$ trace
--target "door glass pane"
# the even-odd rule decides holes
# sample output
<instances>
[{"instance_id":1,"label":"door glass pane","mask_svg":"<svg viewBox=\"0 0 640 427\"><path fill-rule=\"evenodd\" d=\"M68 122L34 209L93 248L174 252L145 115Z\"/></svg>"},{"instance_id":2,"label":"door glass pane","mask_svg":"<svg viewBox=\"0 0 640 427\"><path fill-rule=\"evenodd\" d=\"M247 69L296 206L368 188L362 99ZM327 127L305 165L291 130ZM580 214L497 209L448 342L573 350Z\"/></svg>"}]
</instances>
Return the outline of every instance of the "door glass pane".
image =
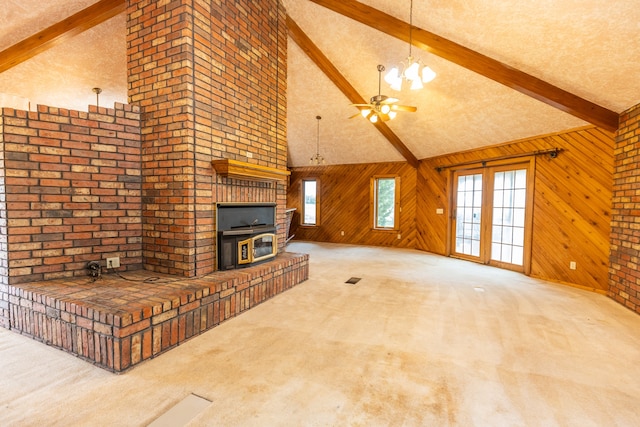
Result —
<instances>
[{"instance_id":1,"label":"door glass pane","mask_svg":"<svg viewBox=\"0 0 640 427\"><path fill-rule=\"evenodd\" d=\"M522 189L526 188L526 170L524 169L520 169L522 170L517 170L516 173L515 180L516 178L515 187L517 189Z\"/></svg>"},{"instance_id":2,"label":"door glass pane","mask_svg":"<svg viewBox=\"0 0 640 427\"><path fill-rule=\"evenodd\" d=\"M502 172L498 172L495 174L494 181L494 188L495 190L502 189L505 187L503 186L504 180L504 173Z\"/></svg>"},{"instance_id":3,"label":"door glass pane","mask_svg":"<svg viewBox=\"0 0 640 427\"><path fill-rule=\"evenodd\" d=\"M523 208L525 207L526 199L526 189L516 189L514 192L514 206L518 208Z\"/></svg>"},{"instance_id":4,"label":"door glass pane","mask_svg":"<svg viewBox=\"0 0 640 427\"><path fill-rule=\"evenodd\" d=\"M456 252L477 257L480 255L480 232L482 200L482 174L458 176L457 189L458 193L456 198L458 202L456 214Z\"/></svg>"},{"instance_id":5,"label":"door glass pane","mask_svg":"<svg viewBox=\"0 0 640 427\"><path fill-rule=\"evenodd\" d=\"M523 265L524 259L524 237L526 190L526 169L496 172L494 176L494 192L493 196L494 204L493 209L492 230L491 259L497 261L518 265Z\"/></svg>"}]
</instances>

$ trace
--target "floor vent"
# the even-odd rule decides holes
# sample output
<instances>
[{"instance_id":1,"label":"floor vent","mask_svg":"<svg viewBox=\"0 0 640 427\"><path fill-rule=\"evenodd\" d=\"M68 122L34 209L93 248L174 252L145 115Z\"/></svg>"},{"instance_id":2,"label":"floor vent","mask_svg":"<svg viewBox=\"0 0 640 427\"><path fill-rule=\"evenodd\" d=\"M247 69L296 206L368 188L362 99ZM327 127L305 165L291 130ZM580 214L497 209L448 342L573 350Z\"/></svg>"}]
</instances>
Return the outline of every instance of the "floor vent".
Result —
<instances>
[{"instance_id":1,"label":"floor vent","mask_svg":"<svg viewBox=\"0 0 640 427\"><path fill-rule=\"evenodd\" d=\"M212 402L197 395L191 394L185 398L155 420L147 427L177 427L187 425L191 420L208 407Z\"/></svg>"},{"instance_id":2,"label":"floor vent","mask_svg":"<svg viewBox=\"0 0 640 427\"><path fill-rule=\"evenodd\" d=\"M354 284L358 283L361 279L362 278L352 277L345 282L347 284Z\"/></svg>"}]
</instances>

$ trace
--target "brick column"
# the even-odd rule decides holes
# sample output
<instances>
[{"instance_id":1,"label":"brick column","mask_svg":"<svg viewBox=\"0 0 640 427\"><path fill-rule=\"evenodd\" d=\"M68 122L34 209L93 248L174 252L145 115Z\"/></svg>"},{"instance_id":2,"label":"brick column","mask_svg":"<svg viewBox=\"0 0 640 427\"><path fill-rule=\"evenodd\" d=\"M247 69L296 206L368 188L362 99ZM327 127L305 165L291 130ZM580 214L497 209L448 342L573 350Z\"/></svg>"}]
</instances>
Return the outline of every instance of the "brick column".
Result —
<instances>
[{"instance_id":1,"label":"brick column","mask_svg":"<svg viewBox=\"0 0 640 427\"><path fill-rule=\"evenodd\" d=\"M640 314L640 167L640 108L640 104L623 113L620 118L620 126L616 137L612 207L611 248L609 275L609 288L608 295L619 303Z\"/></svg>"},{"instance_id":2,"label":"brick column","mask_svg":"<svg viewBox=\"0 0 640 427\"><path fill-rule=\"evenodd\" d=\"M142 135L143 207L143 260L145 268L160 272L190 276L194 274L195 239L194 232L194 126L193 99L194 95L193 72L193 11L181 1L130 0L128 10L127 46L129 93L130 103L140 105L142 112L141 131Z\"/></svg>"},{"instance_id":3,"label":"brick column","mask_svg":"<svg viewBox=\"0 0 640 427\"><path fill-rule=\"evenodd\" d=\"M143 253L145 268L156 271L187 276L206 274L216 269L214 206L218 195L227 193L223 187L251 188L251 183L230 183L215 176L211 163L211 159L228 158L271 167L286 168L286 37L285 12L278 0L201 0L183 1L129 0L127 37L129 96L131 103L139 105L142 111L143 187ZM278 218L284 218L284 201L274 199L278 204ZM278 184L277 195L284 197L287 190ZM248 192L238 191L239 197L244 197Z\"/></svg>"}]
</instances>

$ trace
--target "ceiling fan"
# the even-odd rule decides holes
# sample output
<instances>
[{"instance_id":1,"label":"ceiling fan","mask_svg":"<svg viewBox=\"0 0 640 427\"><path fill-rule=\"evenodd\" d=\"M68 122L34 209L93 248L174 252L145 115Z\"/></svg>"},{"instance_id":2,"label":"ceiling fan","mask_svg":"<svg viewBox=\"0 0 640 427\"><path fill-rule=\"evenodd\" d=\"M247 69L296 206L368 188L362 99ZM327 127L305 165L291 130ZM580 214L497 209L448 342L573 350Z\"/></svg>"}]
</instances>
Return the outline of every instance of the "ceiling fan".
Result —
<instances>
[{"instance_id":1,"label":"ceiling fan","mask_svg":"<svg viewBox=\"0 0 640 427\"><path fill-rule=\"evenodd\" d=\"M360 110L361 112L349 118L353 118L361 115L373 123L380 121L378 120L385 121L392 120L398 111L415 112L418 108L414 106L399 105L395 104L400 100L381 94L381 87L382 73L386 68L381 64L376 67L379 73L379 88L378 95L371 97L369 104L351 104Z\"/></svg>"}]
</instances>

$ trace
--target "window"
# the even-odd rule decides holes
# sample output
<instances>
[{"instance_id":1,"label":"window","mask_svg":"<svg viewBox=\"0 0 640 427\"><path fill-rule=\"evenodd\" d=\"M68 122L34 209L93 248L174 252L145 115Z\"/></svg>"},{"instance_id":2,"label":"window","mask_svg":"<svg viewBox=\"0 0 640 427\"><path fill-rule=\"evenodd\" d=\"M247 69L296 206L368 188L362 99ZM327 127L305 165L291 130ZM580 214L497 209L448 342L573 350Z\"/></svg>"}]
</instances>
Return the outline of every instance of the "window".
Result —
<instances>
[{"instance_id":1,"label":"window","mask_svg":"<svg viewBox=\"0 0 640 427\"><path fill-rule=\"evenodd\" d=\"M318 195L318 182L316 179L302 180L302 225L307 225L311 226L318 225L319 210Z\"/></svg>"},{"instance_id":2,"label":"window","mask_svg":"<svg viewBox=\"0 0 640 427\"><path fill-rule=\"evenodd\" d=\"M382 177L374 177L372 180L372 195L373 213L374 229L387 229L392 230L398 228L399 198L399 177L388 176Z\"/></svg>"}]
</instances>

